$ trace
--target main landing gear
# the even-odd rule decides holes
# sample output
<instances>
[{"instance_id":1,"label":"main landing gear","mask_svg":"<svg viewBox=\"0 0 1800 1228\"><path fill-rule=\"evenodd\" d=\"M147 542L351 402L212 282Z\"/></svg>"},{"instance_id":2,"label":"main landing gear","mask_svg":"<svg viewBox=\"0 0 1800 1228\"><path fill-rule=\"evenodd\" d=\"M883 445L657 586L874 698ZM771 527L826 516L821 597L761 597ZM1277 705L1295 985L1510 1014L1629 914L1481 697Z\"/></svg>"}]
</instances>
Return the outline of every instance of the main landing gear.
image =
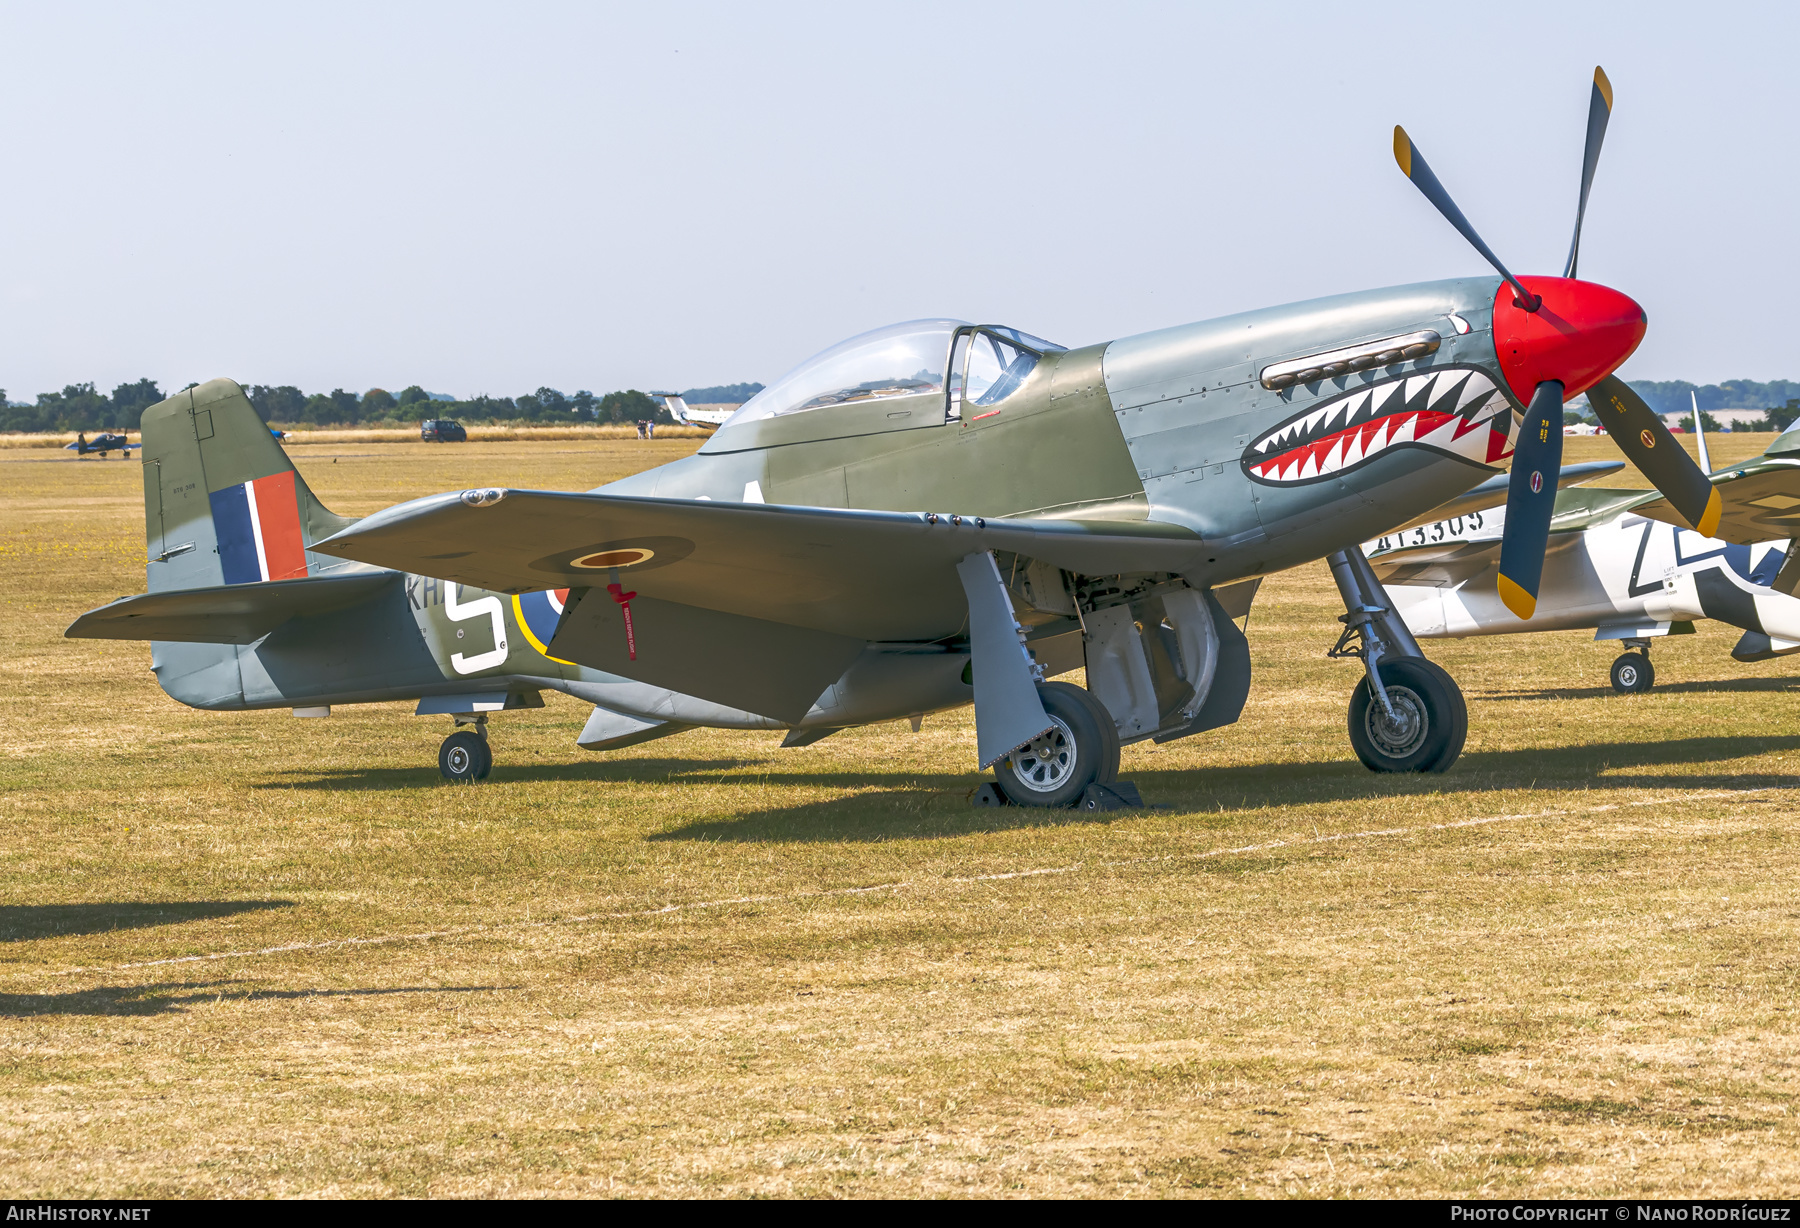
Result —
<instances>
[{"instance_id":1,"label":"main landing gear","mask_svg":"<svg viewBox=\"0 0 1800 1228\"><path fill-rule=\"evenodd\" d=\"M1466 703L1454 680L1439 666L1425 658L1403 620L1393 613L1392 605L1359 548L1335 553L1328 560L1346 606L1345 629L1329 657L1359 659L1366 673L1351 695L1348 716L1348 734L1359 759L1371 770L1381 772L1444 772L1457 760L1466 739L1468 721Z\"/></svg>"},{"instance_id":2,"label":"main landing gear","mask_svg":"<svg viewBox=\"0 0 1800 1228\"><path fill-rule=\"evenodd\" d=\"M1617 658L1611 666L1611 680L1614 690L1621 694L1648 692L1654 684L1655 672L1649 657L1649 641L1645 639L1627 639L1622 642L1631 650Z\"/></svg>"},{"instance_id":3,"label":"main landing gear","mask_svg":"<svg viewBox=\"0 0 1800 1228\"><path fill-rule=\"evenodd\" d=\"M440 746L439 759L440 773L451 783L470 784L487 779L492 767L492 754L487 739L487 720L485 712L476 715L472 721L458 720L459 729L448 737ZM465 724L473 724L473 729L459 728Z\"/></svg>"},{"instance_id":4,"label":"main landing gear","mask_svg":"<svg viewBox=\"0 0 1800 1228\"><path fill-rule=\"evenodd\" d=\"M1051 681L1037 685L1037 693L1052 724L1051 729L994 764L998 787L1012 804L1053 808L1073 806L1092 783L1106 784L1116 780L1120 761L1120 743L1113 718L1101 702L1087 690L1068 683Z\"/></svg>"}]
</instances>

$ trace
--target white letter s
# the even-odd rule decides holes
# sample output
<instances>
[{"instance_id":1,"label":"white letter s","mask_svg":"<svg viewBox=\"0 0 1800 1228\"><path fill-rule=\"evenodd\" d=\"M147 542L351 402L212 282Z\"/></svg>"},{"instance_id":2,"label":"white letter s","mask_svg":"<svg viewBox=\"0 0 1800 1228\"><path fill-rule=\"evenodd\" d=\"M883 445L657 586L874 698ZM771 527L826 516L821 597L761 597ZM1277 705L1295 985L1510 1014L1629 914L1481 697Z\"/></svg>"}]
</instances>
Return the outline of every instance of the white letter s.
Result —
<instances>
[{"instance_id":1,"label":"white letter s","mask_svg":"<svg viewBox=\"0 0 1800 1228\"><path fill-rule=\"evenodd\" d=\"M445 609L451 621L460 622L486 615L490 619L493 638L496 646L493 650L465 657L462 653L452 653L451 662L458 673L466 675L503 664L508 655L502 606L499 597L491 595L464 603L457 602L460 585L450 581L446 586Z\"/></svg>"}]
</instances>

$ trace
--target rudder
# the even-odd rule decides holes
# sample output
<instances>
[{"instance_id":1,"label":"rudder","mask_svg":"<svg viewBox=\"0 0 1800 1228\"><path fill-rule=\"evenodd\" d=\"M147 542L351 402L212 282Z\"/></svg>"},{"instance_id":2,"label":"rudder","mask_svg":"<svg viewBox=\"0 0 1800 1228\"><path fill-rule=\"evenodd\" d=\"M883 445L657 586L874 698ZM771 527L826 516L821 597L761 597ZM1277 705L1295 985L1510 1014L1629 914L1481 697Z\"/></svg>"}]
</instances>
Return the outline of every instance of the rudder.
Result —
<instances>
[{"instance_id":1,"label":"rudder","mask_svg":"<svg viewBox=\"0 0 1800 1228\"><path fill-rule=\"evenodd\" d=\"M144 411L141 424L147 548L147 588L150 592L295 578L338 565L339 560L311 556L308 547L352 523L321 505L234 380L217 379L176 394Z\"/></svg>"}]
</instances>

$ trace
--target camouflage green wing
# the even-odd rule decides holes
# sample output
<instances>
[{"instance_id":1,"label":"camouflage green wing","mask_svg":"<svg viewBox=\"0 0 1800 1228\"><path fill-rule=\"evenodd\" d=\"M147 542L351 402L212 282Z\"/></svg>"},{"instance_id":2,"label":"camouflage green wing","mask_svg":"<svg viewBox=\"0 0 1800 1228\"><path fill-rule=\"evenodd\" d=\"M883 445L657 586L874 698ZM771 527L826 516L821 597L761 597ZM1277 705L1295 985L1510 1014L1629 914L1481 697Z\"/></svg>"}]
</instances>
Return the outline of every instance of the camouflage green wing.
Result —
<instances>
[{"instance_id":1,"label":"camouflage green wing","mask_svg":"<svg viewBox=\"0 0 1800 1228\"><path fill-rule=\"evenodd\" d=\"M1763 455L1710 475L1724 503L1717 537L1736 544L1751 544L1800 536L1800 457ZM1666 499L1658 497L1630 510L1646 517L1684 527L1688 526Z\"/></svg>"},{"instance_id":2,"label":"camouflage green wing","mask_svg":"<svg viewBox=\"0 0 1800 1228\"><path fill-rule=\"evenodd\" d=\"M864 640L933 640L958 633L968 608L954 565L973 551L1013 552L1084 574L1182 573L1204 563L1206 547L1197 534L1180 526L1144 521L1000 519L518 490L477 490L420 499L377 513L314 547L317 551L508 593L560 588L600 588L612 582L648 598Z\"/></svg>"}]
</instances>

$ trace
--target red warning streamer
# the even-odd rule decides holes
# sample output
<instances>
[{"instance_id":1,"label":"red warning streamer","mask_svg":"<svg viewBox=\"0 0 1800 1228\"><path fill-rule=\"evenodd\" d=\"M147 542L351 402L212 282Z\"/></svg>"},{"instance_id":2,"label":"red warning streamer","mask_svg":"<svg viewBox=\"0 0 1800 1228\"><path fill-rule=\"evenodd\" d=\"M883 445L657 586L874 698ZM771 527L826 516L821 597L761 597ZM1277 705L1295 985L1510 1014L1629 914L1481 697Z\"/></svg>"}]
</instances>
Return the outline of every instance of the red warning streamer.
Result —
<instances>
[{"instance_id":1,"label":"red warning streamer","mask_svg":"<svg viewBox=\"0 0 1800 1228\"><path fill-rule=\"evenodd\" d=\"M629 601L638 595L635 591L625 592L621 584L616 581L616 572L615 581L605 586L613 599L621 607L626 635L629 659L635 661L636 657L634 629Z\"/></svg>"}]
</instances>

